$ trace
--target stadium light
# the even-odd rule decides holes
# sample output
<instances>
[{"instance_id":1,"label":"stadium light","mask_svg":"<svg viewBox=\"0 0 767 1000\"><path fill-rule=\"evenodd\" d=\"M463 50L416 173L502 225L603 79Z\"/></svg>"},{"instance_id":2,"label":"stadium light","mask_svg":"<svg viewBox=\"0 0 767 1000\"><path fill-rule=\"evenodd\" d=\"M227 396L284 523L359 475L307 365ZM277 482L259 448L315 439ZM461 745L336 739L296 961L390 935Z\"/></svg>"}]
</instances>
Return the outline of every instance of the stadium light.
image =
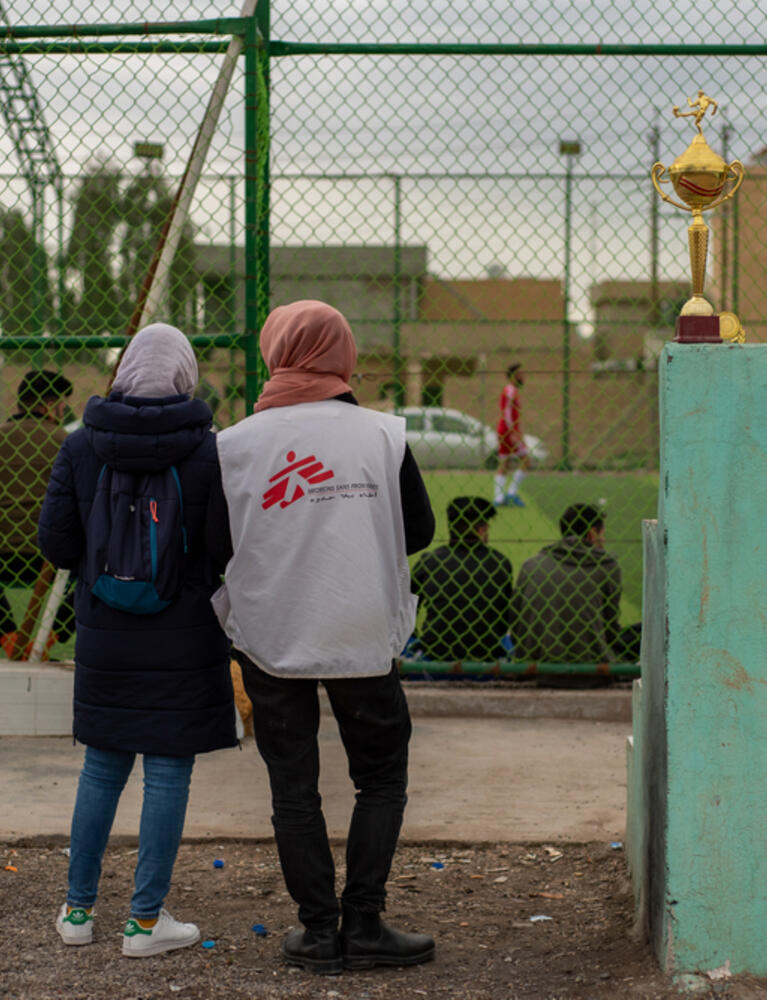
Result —
<instances>
[{"instance_id":1,"label":"stadium light","mask_svg":"<svg viewBox=\"0 0 767 1000\"><path fill-rule=\"evenodd\" d=\"M161 143L156 143L141 141L136 141L134 144L134 156L145 159L162 159L164 154L164 145Z\"/></svg>"},{"instance_id":2,"label":"stadium light","mask_svg":"<svg viewBox=\"0 0 767 1000\"><path fill-rule=\"evenodd\" d=\"M564 273L563 292L563 333L562 348L563 382L561 440L561 458L558 467L567 471L571 468L570 449L570 336L569 314L570 292L571 248L572 176L573 161L581 152L580 142L576 140L560 140L559 153L566 158L565 191Z\"/></svg>"}]
</instances>

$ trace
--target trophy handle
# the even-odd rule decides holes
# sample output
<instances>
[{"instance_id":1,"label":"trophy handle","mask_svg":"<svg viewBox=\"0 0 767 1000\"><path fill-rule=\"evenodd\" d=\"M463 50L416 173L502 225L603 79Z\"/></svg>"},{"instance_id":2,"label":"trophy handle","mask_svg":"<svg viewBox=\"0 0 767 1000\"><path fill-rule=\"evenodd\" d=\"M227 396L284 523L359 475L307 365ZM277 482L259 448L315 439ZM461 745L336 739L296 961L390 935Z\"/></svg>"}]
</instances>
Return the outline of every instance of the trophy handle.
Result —
<instances>
[{"instance_id":1,"label":"trophy handle","mask_svg":"<svg viewBox=\"0 0 767 1000\"><path fill-rule=\"evenodd\" d=\"M663 174L667 172L667 168L661 162L656 162L651 169L651 177L654 188L660 197L665 201L687 212L691 211L689 206L673 199L660 188L660 183L669 183L669 178L663 178Z\"/></svg>"},{"instance_id":2,"label":"trophy handle","mask_svg":"<svg viewBox=\"0 0 767 1000\"><path fill-rule=\"evenodd\" d=\"M735 160L727 166L728 174L727 180L734 183L727 193L714 202L706 206L706 210L719 206L734 196L742 183L745 174L743 165L739 160Z\"/></svg>"}]
</instances>

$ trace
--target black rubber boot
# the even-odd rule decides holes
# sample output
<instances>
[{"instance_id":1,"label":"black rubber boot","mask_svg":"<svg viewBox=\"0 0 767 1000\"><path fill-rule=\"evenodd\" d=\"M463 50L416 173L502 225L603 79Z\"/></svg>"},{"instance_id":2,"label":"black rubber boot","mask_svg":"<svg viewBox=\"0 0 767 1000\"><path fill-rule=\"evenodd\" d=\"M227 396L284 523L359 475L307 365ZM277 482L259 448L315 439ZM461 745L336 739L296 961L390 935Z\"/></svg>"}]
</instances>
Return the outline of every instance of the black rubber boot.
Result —
<instances>
[{"instance_id":1,"label":"black rubber boot","mask_svg":"<svg viewBox=\"0 0 767 1000\"><path fill-rule=\"evenodd\" d=\"M314 973L326 975L338 975L344 970L338 932L332 928L321 930L299 929L289 932L283 944L283 955L288 964L300 967Z\"/></svg>"},{"instance_id":2,"label":"black rubber boot","mask_svg":"<svg viewBox=\"0 0 767 1000\"><path fill-rule=\"evenodd\" d=\"M411 966L433 960L435 947L433 939L425 934L401 932L387 926L377 913L366 913L344 905L340 939L344 968L351 970L367 969L377 966Z\"/></svg>"}]
</instances>

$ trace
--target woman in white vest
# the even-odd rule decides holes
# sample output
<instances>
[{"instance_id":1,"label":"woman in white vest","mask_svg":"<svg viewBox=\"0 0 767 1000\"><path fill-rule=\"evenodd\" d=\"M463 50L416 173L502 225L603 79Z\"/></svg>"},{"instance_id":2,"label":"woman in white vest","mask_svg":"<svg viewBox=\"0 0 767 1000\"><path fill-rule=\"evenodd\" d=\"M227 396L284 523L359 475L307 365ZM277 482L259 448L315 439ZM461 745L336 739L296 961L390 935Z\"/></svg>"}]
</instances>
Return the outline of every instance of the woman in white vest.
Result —
<instances>
[{"instance_id":1,"label":"woman in white vest","mask_svg":"<svg viewBox=\"0 0 767 1000\"><path fill-rule=\"evenodd\" d=\"M411 594L407 555L430 544L435 523L423 481L405 441L404 418L357 407L348 383L357 359L354 338L345 317L325 303L307 300L276 308L265 321L259 344L270 374L251 416L217 435L224 495L210 508L209 531L228 551L224 585L213 599L219 618L233 643L253 709L255 737L270 774L275 834L286 884L305 929L288 934L282 950L287 962L326 975L378 965L414 965L433 958L434 941L426 935L397 932L381 921L385 888L406 802L407 756L411 722L394 660L413 631L417 601ZM324 684L339 727L357 794L347 842L347 872L339 909L334 868L318 791L318 680Z\"/></svg>"}]
</instances>

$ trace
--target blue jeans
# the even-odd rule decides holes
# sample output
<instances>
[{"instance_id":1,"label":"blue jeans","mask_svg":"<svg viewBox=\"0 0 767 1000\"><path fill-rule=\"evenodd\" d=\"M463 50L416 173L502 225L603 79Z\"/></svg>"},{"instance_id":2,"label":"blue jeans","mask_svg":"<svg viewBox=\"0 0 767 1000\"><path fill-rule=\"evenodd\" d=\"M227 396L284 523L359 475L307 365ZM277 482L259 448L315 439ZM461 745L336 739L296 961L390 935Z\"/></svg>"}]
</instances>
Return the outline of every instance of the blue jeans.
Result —
<instances>
[{"instance_id":1,"label":"blue jeans","mask_svg":"<svg viewBox=\"0 0 767 1000\"><path fill-rule=\"evenodd\" d=\"M173 867L182 836L194 760L194 756L179 757L143 755L144 791L139 836L139 852L134 878L135 889L130 906L130 916L151 919L158 915L169 889ZM68 902L70 906L91 907L96 900L102 861L121 794L133 767L136 755L132 752L108 751L87 747L79 782L71 827Z\"/></svg>"}]
</instances>

